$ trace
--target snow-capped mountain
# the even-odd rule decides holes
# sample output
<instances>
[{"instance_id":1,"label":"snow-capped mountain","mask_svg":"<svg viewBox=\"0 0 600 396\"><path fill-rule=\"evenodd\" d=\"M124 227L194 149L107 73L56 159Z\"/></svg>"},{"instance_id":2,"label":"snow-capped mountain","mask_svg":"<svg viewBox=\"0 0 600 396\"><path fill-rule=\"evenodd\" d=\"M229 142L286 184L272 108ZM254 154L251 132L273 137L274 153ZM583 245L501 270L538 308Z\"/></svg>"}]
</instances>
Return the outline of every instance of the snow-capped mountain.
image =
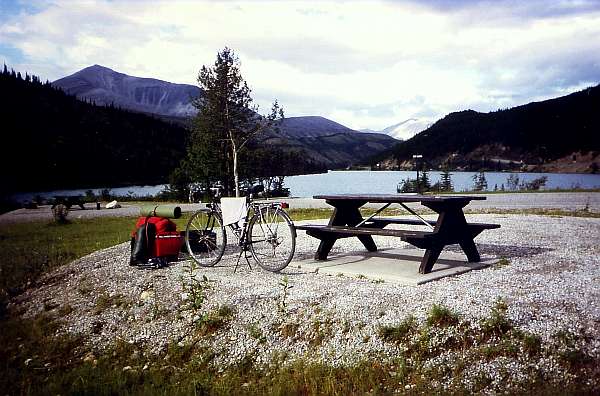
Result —
<instances>
[{"instance_id":1,"label":"snow-capped mountain","mask_svg":"<svg viewBox=\"0 0 600 396\"><path fill-rule=\"evenodd\" d=\"M416 118L410 118L408 119L379 131L397 139L406 140L411 138L418 133L428 128L432 123L428 120Z\"/></svg>"}]
</instances>

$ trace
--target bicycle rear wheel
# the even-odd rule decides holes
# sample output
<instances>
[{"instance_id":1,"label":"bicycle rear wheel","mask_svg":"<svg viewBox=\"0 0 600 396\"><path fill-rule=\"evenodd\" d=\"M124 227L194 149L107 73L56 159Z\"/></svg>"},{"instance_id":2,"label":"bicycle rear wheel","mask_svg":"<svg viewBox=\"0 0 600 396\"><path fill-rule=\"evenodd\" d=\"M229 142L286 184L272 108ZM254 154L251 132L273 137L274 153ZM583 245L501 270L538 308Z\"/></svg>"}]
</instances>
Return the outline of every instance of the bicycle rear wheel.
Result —
<instances>
[{"instance_id":1,"label":"bicycle rear wheel","mask_svg":"<svg viewBox=\"0 0 600 396\"><path fill-rule=\"evenodd\" d=\"M280 271L288 265L294 255L296 234L293 224L287 213L277 207L264 207L260 211L255 213L250 222L249 227L248 235L252 256L260 266L264 269L274 272Z\"/></svg>"},{"instance_id":2,"label":"bicycle rear wheel","mask_svg":"<svg viewBox=\"0 0 600 396\"><path fill-rule=\"evenodd\" d=\"M226 244L226 236L225 229L222 224L221 216L216 212L209 210L201 210L195 212L188 221L185 233L185 243L188 251L193 260L200 265L207 267L213 266L222 258Z\"/></svg>"}]
</instances>

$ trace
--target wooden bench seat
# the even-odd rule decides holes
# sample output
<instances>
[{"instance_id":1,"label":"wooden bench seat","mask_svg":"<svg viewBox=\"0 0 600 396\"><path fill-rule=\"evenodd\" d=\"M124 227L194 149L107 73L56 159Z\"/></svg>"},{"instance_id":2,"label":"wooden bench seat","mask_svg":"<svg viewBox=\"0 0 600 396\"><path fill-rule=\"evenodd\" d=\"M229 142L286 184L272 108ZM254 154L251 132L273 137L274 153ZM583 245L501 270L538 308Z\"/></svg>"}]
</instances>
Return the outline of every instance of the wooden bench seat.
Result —
<instances>
[{"instance_id":1,"label":"wooden bench seat","mask_svg":"<svg viewBox=\"0 0 600 396\"><path fill-rule=\"evenodd\" d=\"M329 233L340 234L340 237L349 237L361 235L370 235L389 236L405 238L426 238L434 233L433 232L423 231L389 229L385 229L366 227L334 226L320 225L298 225L294 228L309 231L316 233Z\"/></svg>"},{"instance_id":2,"label":"wooden bench seat","mask_svg":"<svg viewBox=\"0 0 600 396\"><path fill-rule=\"evenodd\" d=\"M381 226L385 226L389 224L419 225L423 226L425 225L421 220L415 219L396 218L378 217L374 217L365 224L371 223L375 225ZM486 229L493 229L500 228L500 224L478 223L467 223L468 226L478 228L483 230ZM430 220L426 220L430 225L435 226L437 221Z\"/></svg>"}]
</instances>

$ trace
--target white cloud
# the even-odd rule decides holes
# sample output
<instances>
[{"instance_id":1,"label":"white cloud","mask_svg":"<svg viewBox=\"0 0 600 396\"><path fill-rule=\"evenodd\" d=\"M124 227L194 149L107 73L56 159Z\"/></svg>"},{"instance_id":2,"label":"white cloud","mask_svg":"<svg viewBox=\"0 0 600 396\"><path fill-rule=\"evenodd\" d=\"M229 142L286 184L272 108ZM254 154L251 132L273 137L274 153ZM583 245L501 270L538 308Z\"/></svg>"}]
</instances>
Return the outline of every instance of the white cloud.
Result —
<instances>
[{"instance_id":1,"label":"white cloud","mask_svg":"<svg viewBox=\"0 0 600 396\"><path fill-rule=\"evenodd\" d=\"M253 89L255 100L265 112L274 98L278 98L289 115L323 115L351 127L379 129L412 117L436 119L449 112L469 108L485 111L508 107L551 96L600 81L600 11L587 1L575 6L573 2L524 6L517 2L436 3L432 6L402 2L225 1L221 2L173 1L93 1L58 0L40 4L38 10L14 14L0 29L0 43L22 50L23 60L15 66L54 80L91 64L101 64L128 74L194 84L199 67L214 63L216 52L226 46L233 48L242 61L242 73Z\"/></svg>"}]
</instances>

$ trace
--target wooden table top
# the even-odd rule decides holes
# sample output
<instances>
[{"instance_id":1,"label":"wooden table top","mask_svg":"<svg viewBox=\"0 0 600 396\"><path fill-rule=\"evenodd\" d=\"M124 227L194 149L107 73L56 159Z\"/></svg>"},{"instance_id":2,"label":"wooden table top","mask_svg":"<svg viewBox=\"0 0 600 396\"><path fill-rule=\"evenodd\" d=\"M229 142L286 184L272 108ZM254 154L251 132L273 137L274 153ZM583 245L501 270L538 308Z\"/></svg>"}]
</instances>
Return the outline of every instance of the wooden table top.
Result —
<instances>
[{"instance_id":1,"label":"wooden table top","mask_svg":"<svg viewBox=\"0 0 600 396\"><path fill-rule=\"evenodd\" d=\"M316 195L312 197L315 199L323 199L331 201L342 201L346 200L350 201L361 201L387 203L422 202L445 202L460 201L485 200L486 196L474 195L459 196L445 195L438 196L430 195L406 194L334 194L330 195Z\"/></svg>"}]
</instances>

